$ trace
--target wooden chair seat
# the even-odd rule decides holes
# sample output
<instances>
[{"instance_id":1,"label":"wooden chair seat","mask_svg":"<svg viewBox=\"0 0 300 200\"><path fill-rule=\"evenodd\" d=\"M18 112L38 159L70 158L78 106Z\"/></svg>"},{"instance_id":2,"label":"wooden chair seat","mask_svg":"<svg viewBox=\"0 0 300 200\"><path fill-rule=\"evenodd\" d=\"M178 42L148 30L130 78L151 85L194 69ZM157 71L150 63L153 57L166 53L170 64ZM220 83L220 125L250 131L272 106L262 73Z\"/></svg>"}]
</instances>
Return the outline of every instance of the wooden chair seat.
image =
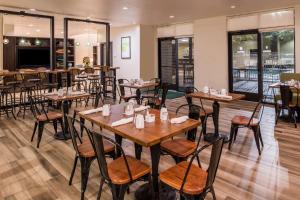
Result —
<instances>
[{"instance_id":1,"label":"wooden chair seat","mask_svg":"<svg viewBox=\"0 0 300 200\"><path fill-rule=\"evenodd\" d=\"M207 177L207 172L193 164L192 164L188 175L183 189L184 194L195 195L202 193L206 185ZM160 180L164 183L170 186L179 191L182 185L184 177L188 167L189 163L185 161L184 161L172 167L161 173L160 174Z\"/></svg>"},{"instance_id":2,"label":"wooden chair seat","mask_svg":"<svg viewBox=\"0 0 300 200\"><path fill-rule=\"evenodd\" d=\"M211 108L205 108L204 107L205 111L202 109L201 108L200 115L201 117L206 115L210 115L213 114L213 109Z\"/></svg>"},{"instance_id":3,"label":"wooden chair seat","mask_svg":"<svg viewBox=\"0 0 300 200\"><path fill-rule=\"evenodd\" d=\"M79 144L78 146L78 150L80 154L80 156L85 157L93 157L97 155L95 153L93 147L89 139L90 138L84 137L82 139L82 144ZM115 149L114 145L109 142L105 140L103 141L104 147L104 152L106 153L113 152Z\"/></svg>"},{"instance_id":4,"label":"wooden chair seat","mask_svg":"<svg viewBox=\"0 0 300 200\"><path fill-rule=\"evenodd\" d=\"M184 138L179 138L177 139L169 140L161 144L161 149L166 152L173 156L185 158L192 154L196 149L197 148L197 144L195 142L188 140Z\"/></svg>"},{"instance_id":5,"label":"wooden chair seat","mask_svg":"<svg viewBox=\"0 0 300 200\"><path fill-rule=\"evenodd\" d=\"M120 157L108 164L108 173L112 183L117 185L126 184L130 183L130 179L126 166L125 162L124 157ZM150 173L150 167L146 164L130 156L126 156L128 163L132 176L133 181L138 179Z\"/></svg>"},{"instance_id":6,"label":"wooden chair seat","mask_svg":"<svg viewBox=\"0 0 300 200\"><path fill-rule=\"evenodd\" d=\"M63 117L63 114L57 112L49 111L47 114L47 116L44 114L38 115L37 118L38 121L47 121L47 120L51 121L59 119ZM46 117L48 116L48 118Z\"/></svg>"},{"instance_id":7,"label":"wooden chair seat","mask_svg":"<svg viewBox=\"0 0 300 200\"><path fill-rule=\"evenodd\" d=\"M232 120L232 122L231 120L232 124L237 125L242 125L247 126L249 122L250 118L245 116L235 116ZM250 122L250 126L257 126L259 122L259 120L255 118L253 118L251 124Z\"/></svg>"}]
</instances>

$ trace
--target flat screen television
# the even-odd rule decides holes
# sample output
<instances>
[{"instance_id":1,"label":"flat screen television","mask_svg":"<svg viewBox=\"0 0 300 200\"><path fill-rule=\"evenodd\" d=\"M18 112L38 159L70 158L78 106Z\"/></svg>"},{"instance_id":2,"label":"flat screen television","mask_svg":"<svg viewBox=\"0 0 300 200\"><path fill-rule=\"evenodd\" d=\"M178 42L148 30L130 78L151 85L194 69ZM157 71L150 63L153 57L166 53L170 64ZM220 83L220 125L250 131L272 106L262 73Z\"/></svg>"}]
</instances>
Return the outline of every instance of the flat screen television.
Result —
<instances>
[{"instance_id":1,"label":"flat screen television","mask_svg":"<svg viewBox=\"0 0 300 200\"><path fill-rule=\"evenodd\" d=\"M50 65L50 49L48 48L42 49L44 48L35 48L37 49L31 48L19 48L17 54L18 57L17 62L17 66L18 68L27 67L49 67Z\"/></svg>"}]
</instances>

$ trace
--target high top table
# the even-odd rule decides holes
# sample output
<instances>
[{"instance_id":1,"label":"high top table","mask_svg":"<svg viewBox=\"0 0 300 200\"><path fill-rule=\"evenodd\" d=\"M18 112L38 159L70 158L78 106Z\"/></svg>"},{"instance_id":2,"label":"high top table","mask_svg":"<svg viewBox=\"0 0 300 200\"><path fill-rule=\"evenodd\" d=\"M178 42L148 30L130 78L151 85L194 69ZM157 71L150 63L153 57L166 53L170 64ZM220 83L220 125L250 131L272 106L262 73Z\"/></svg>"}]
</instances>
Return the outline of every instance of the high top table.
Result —
<instances>
[{"instance_id":1,"label":"high top table","mask_svg":"<svg viewBox=\"0 0 300 200\"><path fill-rule=\"evenodd\" d=\"M165 195L169 194L161 192L159 195L159 176L158 169L161 151L160 147L160 143L172 137L185 132L194 128L197 128L200 124L200 122L196 120L190 119L180 124L172 124L168 121L160 121L160 111L155 109L149 109L150 113L155 115L156 119L154 123L149 123L145 122L145 129L136 129L134 124L130 123L122 125L116 127L112 127L111 124L116 121L128 117L122 113L124 113L124 104L117 105L111 105L111 112L110 116L104 117L101 112L90 114L85 114L79 113L80 117L114 133L115 133L115 138L117 143L121 145L122 143L122 138L128 139L144 147L149 147L151 152L152 174L152 187L147 184L140 187L137 191L135 195L137 199L158 199L158 194L160 197L160 199L167 199ZM136 152L136 154L137 159L140 159L140 155L137 154L142 152ZM176 116L173 114L169 114L170 119L171 118ZM154 191L154 194L150 193L151 187ZM119 155L121 153L116 153Z\"/></svg>"},{"instance_id":2,"label":"high top table","mask_svg":"<svg viewBox=\"0 0 300 200\"><path fill-rule=\"evenodd\" d=\"M208 142L212 142L216 140L221 137L224 137L226 142L228 142L228 136L223 134L220 134L219 131L219 118L220 106L219 102L223 102L230 103L234 101L240 100L245 98L245 95L241 94L231 93L227 94L233 98L223 98L223 97L212 94L201 92L196 92L194 93L188 94L189 97L195 98L208 100L212 100L213 102L212 106L213 108L213 121L215 129L214 133L206 133L204 136L204 140Z\"/></svg>"}]
</instances>

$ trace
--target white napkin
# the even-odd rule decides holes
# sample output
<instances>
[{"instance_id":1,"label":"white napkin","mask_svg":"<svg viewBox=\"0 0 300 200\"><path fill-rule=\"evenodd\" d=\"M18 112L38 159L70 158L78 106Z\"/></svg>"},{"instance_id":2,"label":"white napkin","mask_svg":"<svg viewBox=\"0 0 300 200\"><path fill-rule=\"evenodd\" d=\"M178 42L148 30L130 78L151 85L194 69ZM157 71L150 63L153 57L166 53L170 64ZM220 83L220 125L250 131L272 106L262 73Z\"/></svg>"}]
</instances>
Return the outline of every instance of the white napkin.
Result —
<instances>
[{"instance_id":1,"label":"white napkin","mask_svg":"<svg viewBox=\"0 0 300 200\"><path fill-rule=\"evenodd\" d=\"M73 95L77 95L84 94L86 92L80 91L73 91L69 94Z\"/></svg>"},{"instance_id":2,"label":"white napkin","mask_svg":"<svg viewBox=\"0 0 300 200\"><path fill-rule=\"evenodd\" d=\"M190 118L187 116L182 116L177 118L172 118L171 121L172 124L179 124L184 122L188 119Z\"/></svg>"},{"instance_id":3,"label":"white napkin","mask_svg":"<svg viewBox=\"0 0 300 200\"><path fill-rule=\"evenodd\" d=\"M231 100L232 98L232 96L219 94L214 95L220 98L229 99Z\"/></svg>"},{"instance_id":4,"label":"white napkin","mask_svg":"<svg viewBox=\"0 0 300 200\"><path fill-rule=\"evenodd\" d=\"M143 106L143 105L139 107L134 109L135 112L139 112L150 108L150 106Z\"/></svg>"},{"instance_id":5,"label":"white napkin","mask_svg":"<svg viewBox=\"0 0 300 200\"><path fill-rule=\"evenodd\" d=\"M102 111L102 107L99 107L99 108L87 110L86 111L82 111L79 113L83 115L92 114L97 112L101 112Z\"/></svg>"},{"instance_id":6,"label":"white napkin","mask_svg":"<svg viewBox=\"0 0 300 200\"><path fill-rule=\"evenodd\" d=\"M111 126L113 127L118 126L129 123L133 121L133 117L129 117L131 118L124 118L120 120L113 122Z\"/></svg>"}]
</instances>

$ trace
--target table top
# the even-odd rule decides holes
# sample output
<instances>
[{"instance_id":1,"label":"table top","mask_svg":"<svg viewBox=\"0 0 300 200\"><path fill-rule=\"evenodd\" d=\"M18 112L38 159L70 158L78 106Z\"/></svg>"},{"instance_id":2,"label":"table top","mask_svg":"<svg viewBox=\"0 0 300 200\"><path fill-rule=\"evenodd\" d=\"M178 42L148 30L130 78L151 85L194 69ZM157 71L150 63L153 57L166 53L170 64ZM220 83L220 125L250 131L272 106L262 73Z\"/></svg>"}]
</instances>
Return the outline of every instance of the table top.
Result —
<instances>
[{"instance_id":1,"label":"table top","mask_svg":"<svg viewBox=\"0 0 300 200\"><path fill-rule=\"evenodd\" d=\"M74 94L70 94L62 96L58 96L58 94L48 95L50 94L44 93L46 94L42 94L42 96L50 100L58 102L69 100L74 100L82 98L86 98L90 96L90 94L88 93Z\"/></svg>"},{"instance_id":2,"label":"table top","mask_svg":"<svg viewBox=\"0 0 300 200\"><path fill-rule=\"evenodd\" d=\"M79 116L97 125L121 136L137 143L143 146L148 147L152 146L174 136L187 131L194 128L198 127L201 123L197 120L190 119L180 124L172 124L168 121L160 121L160 111L153 109L149 109L149 114L154 114L156 118L155 122L151 123L145 122L145 129L137 129L133 123L130 123L114 127L111 126L112 123L123 118L128 117L122 113L124 113L124 104L119 104L117 105L111 105L111 115L106 117L102 116L101 112L90 114L84 115L79 112ZM169 114L170 119L176 116L173 114Z\"/></svg>"},{"instance_id":3,"label":"table top","mask_svg":"<svg viewBox=\"0 0 300 200\"><path fill-rule=\"evenodd\" d=\"M120 84L120 86L131 88L136 89L140 89L152 87L158 86L160 84L153 82L147 82L143 84L134 84L128 83Z\"/></svg>"},{"instance_id":4,"label":"table top","mask_svg":"<svg viewBox=\"0 0 300 200\"><path fill-rule=\"evenodd\" d=\"M228 102L240 100L245 98L245 95L244 94L228 93L228 96L232 96L232 99L227 98L223 98L212 94L201 92L194 92L196 93L192 93L187 96L189 96L195 98L210 100L224 102Z\"/></svg>"}]
</instances>

